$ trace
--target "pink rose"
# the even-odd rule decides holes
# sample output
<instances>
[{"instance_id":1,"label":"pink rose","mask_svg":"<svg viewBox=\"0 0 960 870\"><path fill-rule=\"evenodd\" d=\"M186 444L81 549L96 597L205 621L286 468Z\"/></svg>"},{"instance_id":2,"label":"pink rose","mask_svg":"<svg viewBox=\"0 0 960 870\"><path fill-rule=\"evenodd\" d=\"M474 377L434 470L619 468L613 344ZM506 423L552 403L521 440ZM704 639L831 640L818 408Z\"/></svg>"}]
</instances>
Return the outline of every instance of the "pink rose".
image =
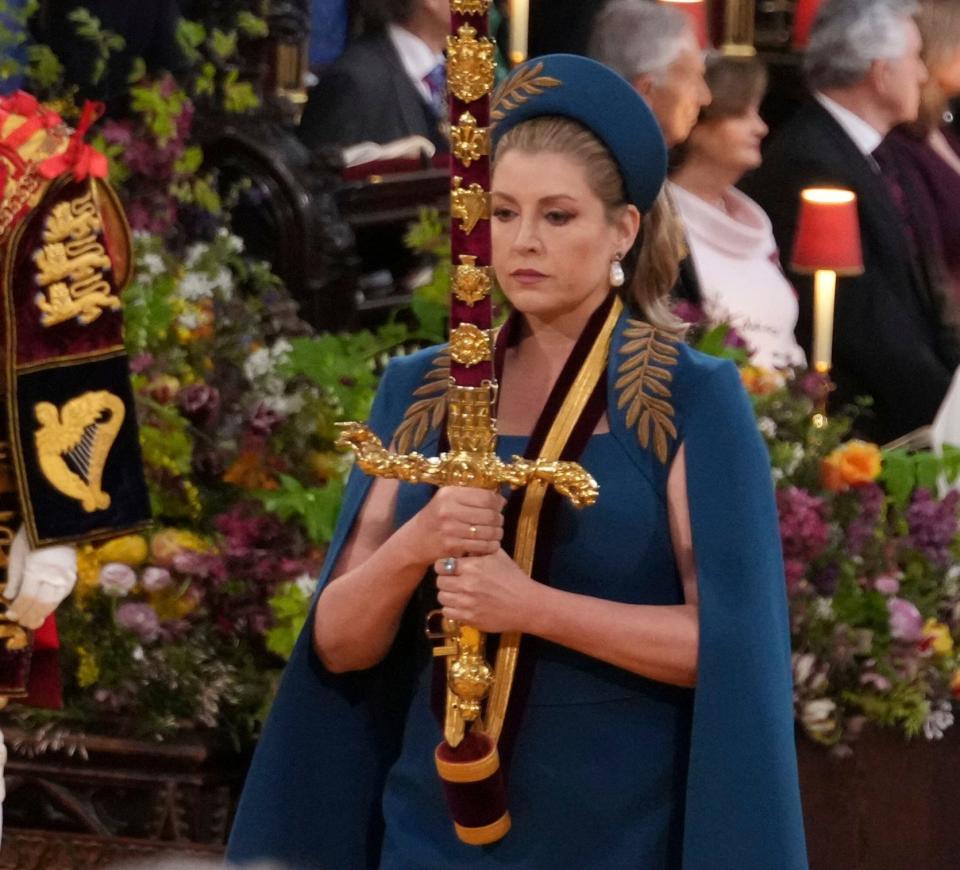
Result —
<instances>
[{"instance_id":1,"label":"pink rose","mask_svg":"<svg viewBox=\"0 0 960 870\"><path fill-rule=\"evenodd\" d=\"M913 603L903 599L895 597L888 600L887 605L889 616L891 633L894 639L910 643L920 641L923 624L923 618Z\"/></svg>"},{"instance_id":2,"label":"pink rose","mask_svg":"<svg viewBox=\"0 0 960 870\"><path fill-rule=\"evenodd\" d=\"M100 568L99 583L104 593L113 597L124 597L132 590L136 583L137 575L130 566L120 563L109 563Z\"/></svg>"}]
</instances>

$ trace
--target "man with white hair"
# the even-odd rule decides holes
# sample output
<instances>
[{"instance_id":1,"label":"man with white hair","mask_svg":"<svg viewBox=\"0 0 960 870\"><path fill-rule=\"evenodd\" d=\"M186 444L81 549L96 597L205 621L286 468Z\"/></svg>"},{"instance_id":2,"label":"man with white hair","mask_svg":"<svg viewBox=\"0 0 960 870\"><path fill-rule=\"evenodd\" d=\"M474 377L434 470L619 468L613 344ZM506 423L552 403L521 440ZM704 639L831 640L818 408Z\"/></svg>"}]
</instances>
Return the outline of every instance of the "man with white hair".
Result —
<instances>
[{"instance_id":1,"label":"man with white hair","mask_svg":"<svg viewBox=\"0 0 960 870\"><path fill-rule=\"evenodd\" d=\"M648 0L613 0L602 8L595 22L589 48L590 56L613 69L630 82L647 102L659 123L668 147L674 147L685 142L698 119L700 110L711 102L711 94L705 79L705 62L689 18L673 7ZM702 303L700 284L692 258L688 256L681 261L679 280L674 292L676 297L698 304Z\"/></svg>"},{"instance_id":2,"label":"man with white hair","mask_svg":"<svg viewBox=\"0 0 960 870\"><path fill-rule=\"evenodd\" d=\"M883 443L932 421L960 360L960 346L936 266L923 256L923 240L909 236L895 201L911 195L904 185L883 176L873 152L892 126L917 119L921 86L928 76L920 55L921 39L913 18L917 4L900 0L825 0L814 23L804 64L812 97L771 141L762 167L741 185L770 215L784 264L790 263L801 190L812 186L840 186L857 194L865 270L861 277L842 278L837 292L832 376L837 385L834 401L839 405L866 394L874 399L873 412L858 427L868 436ZM812 338L812 283L809 276L790 274L801 298L797 337L809 352Z\"/></svg>"},{"instance_id":3,"label":"man with white hair","mask_svg":"<svg viewBox=\"0 0 960 870\"><path fill-rule=\"evenodd\" d=\"M668 146L672 147L685 141L696 122L701 108L710 103L711 95L704 78L705 66L702 54L688 17L671 6L642 0L614 0L604 7L595 21L589 49L590 56L613 69L630 82L649 104L660 125Z\"/></svg>"}]
</instances>

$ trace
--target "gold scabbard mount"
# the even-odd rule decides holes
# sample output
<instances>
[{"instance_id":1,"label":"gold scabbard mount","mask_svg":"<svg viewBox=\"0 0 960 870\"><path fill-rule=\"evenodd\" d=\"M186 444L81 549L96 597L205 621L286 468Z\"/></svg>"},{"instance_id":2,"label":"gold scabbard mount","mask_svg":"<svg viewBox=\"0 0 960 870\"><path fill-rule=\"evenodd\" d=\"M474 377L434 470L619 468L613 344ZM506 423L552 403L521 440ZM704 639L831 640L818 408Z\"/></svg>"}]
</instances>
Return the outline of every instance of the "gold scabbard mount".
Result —
<instances>
[{"instance_id":1,"label":"gold scabbard mount","mask_svg":"<svg viewBox=\"0 0 960 870\"><path fill-rule=\"evenodd\" d=\"M495 77L495 47L492 41L486 37L477 38L478 31L467 23L459 27L456 36L447 36L447 75L451 92L460 100L466 103L471 103L487 95L493 88Z\"/></svg>"},{"instance_id":2,"label":"gold scabbard mount","mask_svg":"<svg viewBox=\"0 0 960 870\"><path fill-rule=\"evenodd\" d=\"M451 10L457 13L467 15L485 15L489 10L492 0L451 0Z\"/></svg>"},{"instance_id":3,"label":"gold scabbard mount","mask_svg":"<svg viewBox=\"0 0 960 870\"><path fill-rule=\"evenodd\" d=\"M457 124L451 128L452 149L454 157L465 167L470 167L472 163L490 154L490 133L489 128L479 126L475 117L469 112L464 112L460 117Z\"/></svg>"},{"instance_id":4,"label":"gold scabbard mount","mask_svg":"<svg viewBox=\"0 0 960 870\"><path fill-rule=\"evenodd\" d=\"M451 358L454 362L468 367L491 360L493 355L492 340L490 331L481 329L472 323L461 323L450 333L450 348Z\"/></svg>"},{"instance_id":5,"label":"gold scabbard mount","mask_svg":"<svg viewBox=\"0 0 960 870\"><path fill-rule=\"evenodd\" d=\"M476 266L477 257L469 255L460 255L460 265L455 267L453 281L453 293L457 299L471 307L486 298L491 292L494 284L493 271L490 267Z\"/></svg>"},{"instance_id":6,"label":"gold scabbard mount","mask_svg":"<svg viewBox=\"0 0 960 870\"><path fill-rule=\"evenodd\" d=\"M456 175L452 180L451 197L451 217L460 221L461 229L467 235L473 232L480 220L489 220L491 212L490 207L490 194L479 184L475 182L466 188L462 187L463 178Z\"/></svg>"}]
</instances>

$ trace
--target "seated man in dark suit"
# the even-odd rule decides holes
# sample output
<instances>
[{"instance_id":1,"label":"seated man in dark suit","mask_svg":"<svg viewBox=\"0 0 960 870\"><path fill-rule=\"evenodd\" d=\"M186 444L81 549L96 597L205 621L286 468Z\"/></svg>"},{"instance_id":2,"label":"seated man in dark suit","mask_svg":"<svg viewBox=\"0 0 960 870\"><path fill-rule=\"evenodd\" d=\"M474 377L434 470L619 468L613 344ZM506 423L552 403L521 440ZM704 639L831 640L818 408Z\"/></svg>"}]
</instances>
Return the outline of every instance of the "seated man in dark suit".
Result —
<instances>
[{"instance_id":1,"label":"seated man in dark suit","mask_svg":"<svg viewBox=\"0 0 960 870\"><path fill-rule=\"evenodd\" d=\"M928 75L920 58L921 38L912 17L916 4L894 0L825 0L813 27L804 66L812 97L773 137L761 168L740 185L770 214L783 263L789 266L801 189L816 186L838 186L854 190L858 200L865 272L861 277L841 279L837 291L832 376L838 386L833 400L839 405L864 394L874 398L873 412L858 426L865 435L883 443L932 421L960 360L960 348L940 276L922 254L923 240L908 236L896 200L910 195L884 178L872 153L893 125L917 118L920 90ZM797 337L809 354L812 335L812 283L809 277L790 273L801 300Z\"/></svg>"},{"instance_id":2,"label":"seated man in dark suit","mask_svg":"<svg viewBox=\"0 0 960 870\"><path fill-rule=\"evenodd\" d=\"M309 96L300 127L300 137L309 146L328 144L347 146L366 141L382 144L413 135L420 135L430 140L440 150L448 150L441 127L446 112L442 54L449 26L449 0L385 0L387 23L383 30L359 37L331 66L324 70Z\"/></svg>"}]
</instances>

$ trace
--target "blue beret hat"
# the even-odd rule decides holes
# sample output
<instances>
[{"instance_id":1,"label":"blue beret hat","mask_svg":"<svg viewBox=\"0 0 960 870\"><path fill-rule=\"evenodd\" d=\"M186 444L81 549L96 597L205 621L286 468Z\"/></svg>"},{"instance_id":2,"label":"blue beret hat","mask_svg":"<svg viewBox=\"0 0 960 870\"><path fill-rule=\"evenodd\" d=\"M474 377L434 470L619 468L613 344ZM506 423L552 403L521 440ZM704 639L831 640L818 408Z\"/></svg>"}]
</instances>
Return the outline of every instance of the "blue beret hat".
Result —
<instances>
[{"instance_id":1,"label":"blue beret hat","mask_svg":"<svg viewBox=\"0 0 960 870\"><path fill-rule=\"evenodd\" d=\"M578 122L596 135L606 146L619 166L628 199L643 213L649 210L664 182L667 170L667 149L658 123L646 102L627 81L608 67L582 56L563 54L554 54L535 58L516 68L497 91L491 115L494 145L512 128L535 117L562 116Z\"/></svg>"}]
</instances>

